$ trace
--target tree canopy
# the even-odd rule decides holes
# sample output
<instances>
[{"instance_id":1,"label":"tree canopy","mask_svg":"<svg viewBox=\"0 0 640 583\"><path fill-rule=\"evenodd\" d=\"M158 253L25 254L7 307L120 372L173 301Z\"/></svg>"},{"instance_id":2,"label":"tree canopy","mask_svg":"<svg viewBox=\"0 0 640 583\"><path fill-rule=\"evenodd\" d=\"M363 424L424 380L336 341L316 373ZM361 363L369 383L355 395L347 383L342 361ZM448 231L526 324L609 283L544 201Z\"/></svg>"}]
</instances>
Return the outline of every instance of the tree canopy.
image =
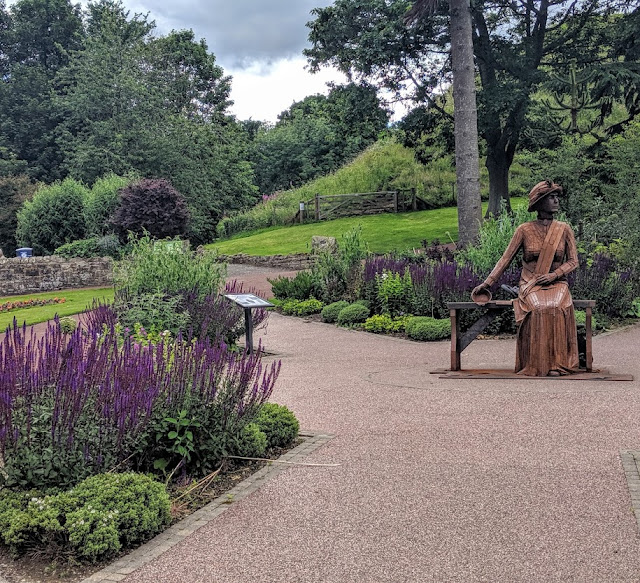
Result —
<instances>
[{"instance_id":1,"label":"tree canopy","mask_svg":"<svg viewBox=\"0 0 640 583\"><path fill-rule=\"evenodd\" d=\"M576 58L580 67L592 67L617 77L614 83L617 91L624 91L621 75L638 76L632 67L624 66L616 52L637 50L630 36L621 35L620 41L612 45L607 27L608 19L616 14L628 22L628 12L637 5L617 0L523 0L517 3L506 0L481 0L472 3L473 43L479 84L478 99L480 133L487 144L487 165L490 181L490 212L497 213L502 200L509 202L509 170L521 137L534 92L549 79L549 72L555 68L565 69ZM309 23L311 47L305 51L312 69L317 70L324 65L333 65L354 79L380 86L401 97L439 109L436 97L450 80L448 16L445 11L438 11L430 17L419 19L413 27L404 26L404 18L412 3L407 0L337 0L332 6L313 10L315 19Z\"/></svg>"},{"instance_id":2,"label":"tree canopy","mask_svg":"<svg viewBox=\"0 0 640 583\"><path fill-rule=\"evenodd\" d=\"M253 133L252 159L255 165L256 183L263 194L298 186L320 175L335 171L375 141L388 122L389 114L382 106L374 88L366 85L349 84L342 86L334 86L327 96L313 95L293 104L279 115L279 121L272 127L260 127L246 126L247 131Z\"/></svg>"}]
</instances>

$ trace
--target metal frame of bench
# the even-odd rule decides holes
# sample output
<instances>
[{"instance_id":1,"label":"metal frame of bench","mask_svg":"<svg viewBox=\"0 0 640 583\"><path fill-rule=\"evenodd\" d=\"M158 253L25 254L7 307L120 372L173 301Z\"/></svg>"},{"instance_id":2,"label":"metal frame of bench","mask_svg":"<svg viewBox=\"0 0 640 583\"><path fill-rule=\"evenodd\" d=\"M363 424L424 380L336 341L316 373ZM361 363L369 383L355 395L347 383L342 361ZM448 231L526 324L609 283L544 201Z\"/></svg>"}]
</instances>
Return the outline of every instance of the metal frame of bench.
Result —
<instances>
[{"instance_id":1,"label":"metal frame of bench","mask_svg":"<svg viewBox=\"0 0 640 583\"><path fill-rule=\"evenodd\" d=\"M494 319L498 314L506 309L512 308L513 300L493 300L482 306L472 302L450 302L446 304L450 311L451 329L451 371L461 371L461 354ZM586 309L586 319L585 323L586 333L586 348L585 352L586 364L586 372L592 372L593 357L592 352L592 313L596 303L596 300L573 300L574 308ZM465 333L461 334L458 314L459 310L470 309L483 309L489 310L479 318Z\"/></svg>"}]
</instances>

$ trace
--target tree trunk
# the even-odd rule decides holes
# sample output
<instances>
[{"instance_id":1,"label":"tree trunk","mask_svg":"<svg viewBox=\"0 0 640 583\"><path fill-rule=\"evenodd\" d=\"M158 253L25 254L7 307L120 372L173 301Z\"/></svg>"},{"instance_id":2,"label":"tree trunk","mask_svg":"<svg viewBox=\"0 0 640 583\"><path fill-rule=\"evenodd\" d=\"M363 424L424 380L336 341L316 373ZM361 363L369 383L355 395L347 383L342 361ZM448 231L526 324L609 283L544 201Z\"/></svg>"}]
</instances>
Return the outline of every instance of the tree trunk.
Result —
<instances>
[{"instance_id":1,"label":"tree trunk","mask_svg":"<svg viewBox=\"0 0 640 583\"><path fill-rule=\"evenodd\" d=\"M486 215L487 218L491 216L498 216L502 209L502 203L504 200L504 210L510 213L511 209L509 191L509 170L511 163L507 154L502 147L488 144L488 151L486 163L489 176L489 203Z\"/></svg>"},{"instance_id":2,"label":"tree trunk","mask_svg":"<svg viewBox=\"0 0 640 583\"><path fill-rule=\"evenodd\" d=\"M451 52L453 79L454 121L456 171L456 181L458 197L458 212L459 246L465 246L477 242L482 216L480 190L477 115L475 84L475 72L473 50L470 0L450 0L450 16Z\"/></svg>"}]
</instances>

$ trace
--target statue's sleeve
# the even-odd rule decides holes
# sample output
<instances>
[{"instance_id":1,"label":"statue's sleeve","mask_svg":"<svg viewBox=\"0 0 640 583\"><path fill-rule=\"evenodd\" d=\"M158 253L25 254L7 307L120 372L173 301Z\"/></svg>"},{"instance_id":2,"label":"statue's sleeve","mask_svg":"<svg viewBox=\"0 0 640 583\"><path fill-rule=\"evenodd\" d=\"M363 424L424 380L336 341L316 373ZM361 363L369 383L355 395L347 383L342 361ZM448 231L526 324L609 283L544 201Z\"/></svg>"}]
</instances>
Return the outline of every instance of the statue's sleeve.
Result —
<instances>
[{"instance_id":1,"label":"statue's sleeve","mask_svg":"<svg viewBox=\"0 0 640 583\"><path fill-rule=\"evenodd\" d=\"M557 268L553 271L559 279L560 278L575 270L578 266L578 259L577 248L573 231L567 223L565 226L565 256L566 260Z\"/></svg>"},{"instance_id":2,"label":"statue's sleeve","mask_svg":"<svg viewBox=\"0 0 640 583\"><path fill-rule=\"evenodd\" d=\"M516 230L507 248L499 261L489 275L485 280L485 283L491 286L499 279L505 270L506 270L520 248L523 244L524 234L523 225L520 225Z\"/></svg>"}]
</instances>

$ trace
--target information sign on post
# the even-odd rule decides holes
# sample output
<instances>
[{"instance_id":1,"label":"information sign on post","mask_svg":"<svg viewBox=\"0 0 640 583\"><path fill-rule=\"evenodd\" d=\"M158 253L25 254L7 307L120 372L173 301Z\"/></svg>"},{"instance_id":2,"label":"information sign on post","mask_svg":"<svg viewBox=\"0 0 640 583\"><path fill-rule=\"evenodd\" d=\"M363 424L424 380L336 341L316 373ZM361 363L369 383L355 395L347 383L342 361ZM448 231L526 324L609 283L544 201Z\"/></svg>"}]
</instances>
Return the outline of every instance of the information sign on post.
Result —
<instances>
[{"instance_id":1,"label":"information sign on post","mask_svg":"<svg viewBox=\"0 0 640 583\"><path fill-rule=\"evenodd\" d=\"M275 305L253 294L247 293L243 294L225 294L224 296L244 309L245 321L245 327L246 345L250 354L254 353L253 344L253 324L251 314L251 310L257 308L267 308Z\"/></svg>"}]
</instances>

